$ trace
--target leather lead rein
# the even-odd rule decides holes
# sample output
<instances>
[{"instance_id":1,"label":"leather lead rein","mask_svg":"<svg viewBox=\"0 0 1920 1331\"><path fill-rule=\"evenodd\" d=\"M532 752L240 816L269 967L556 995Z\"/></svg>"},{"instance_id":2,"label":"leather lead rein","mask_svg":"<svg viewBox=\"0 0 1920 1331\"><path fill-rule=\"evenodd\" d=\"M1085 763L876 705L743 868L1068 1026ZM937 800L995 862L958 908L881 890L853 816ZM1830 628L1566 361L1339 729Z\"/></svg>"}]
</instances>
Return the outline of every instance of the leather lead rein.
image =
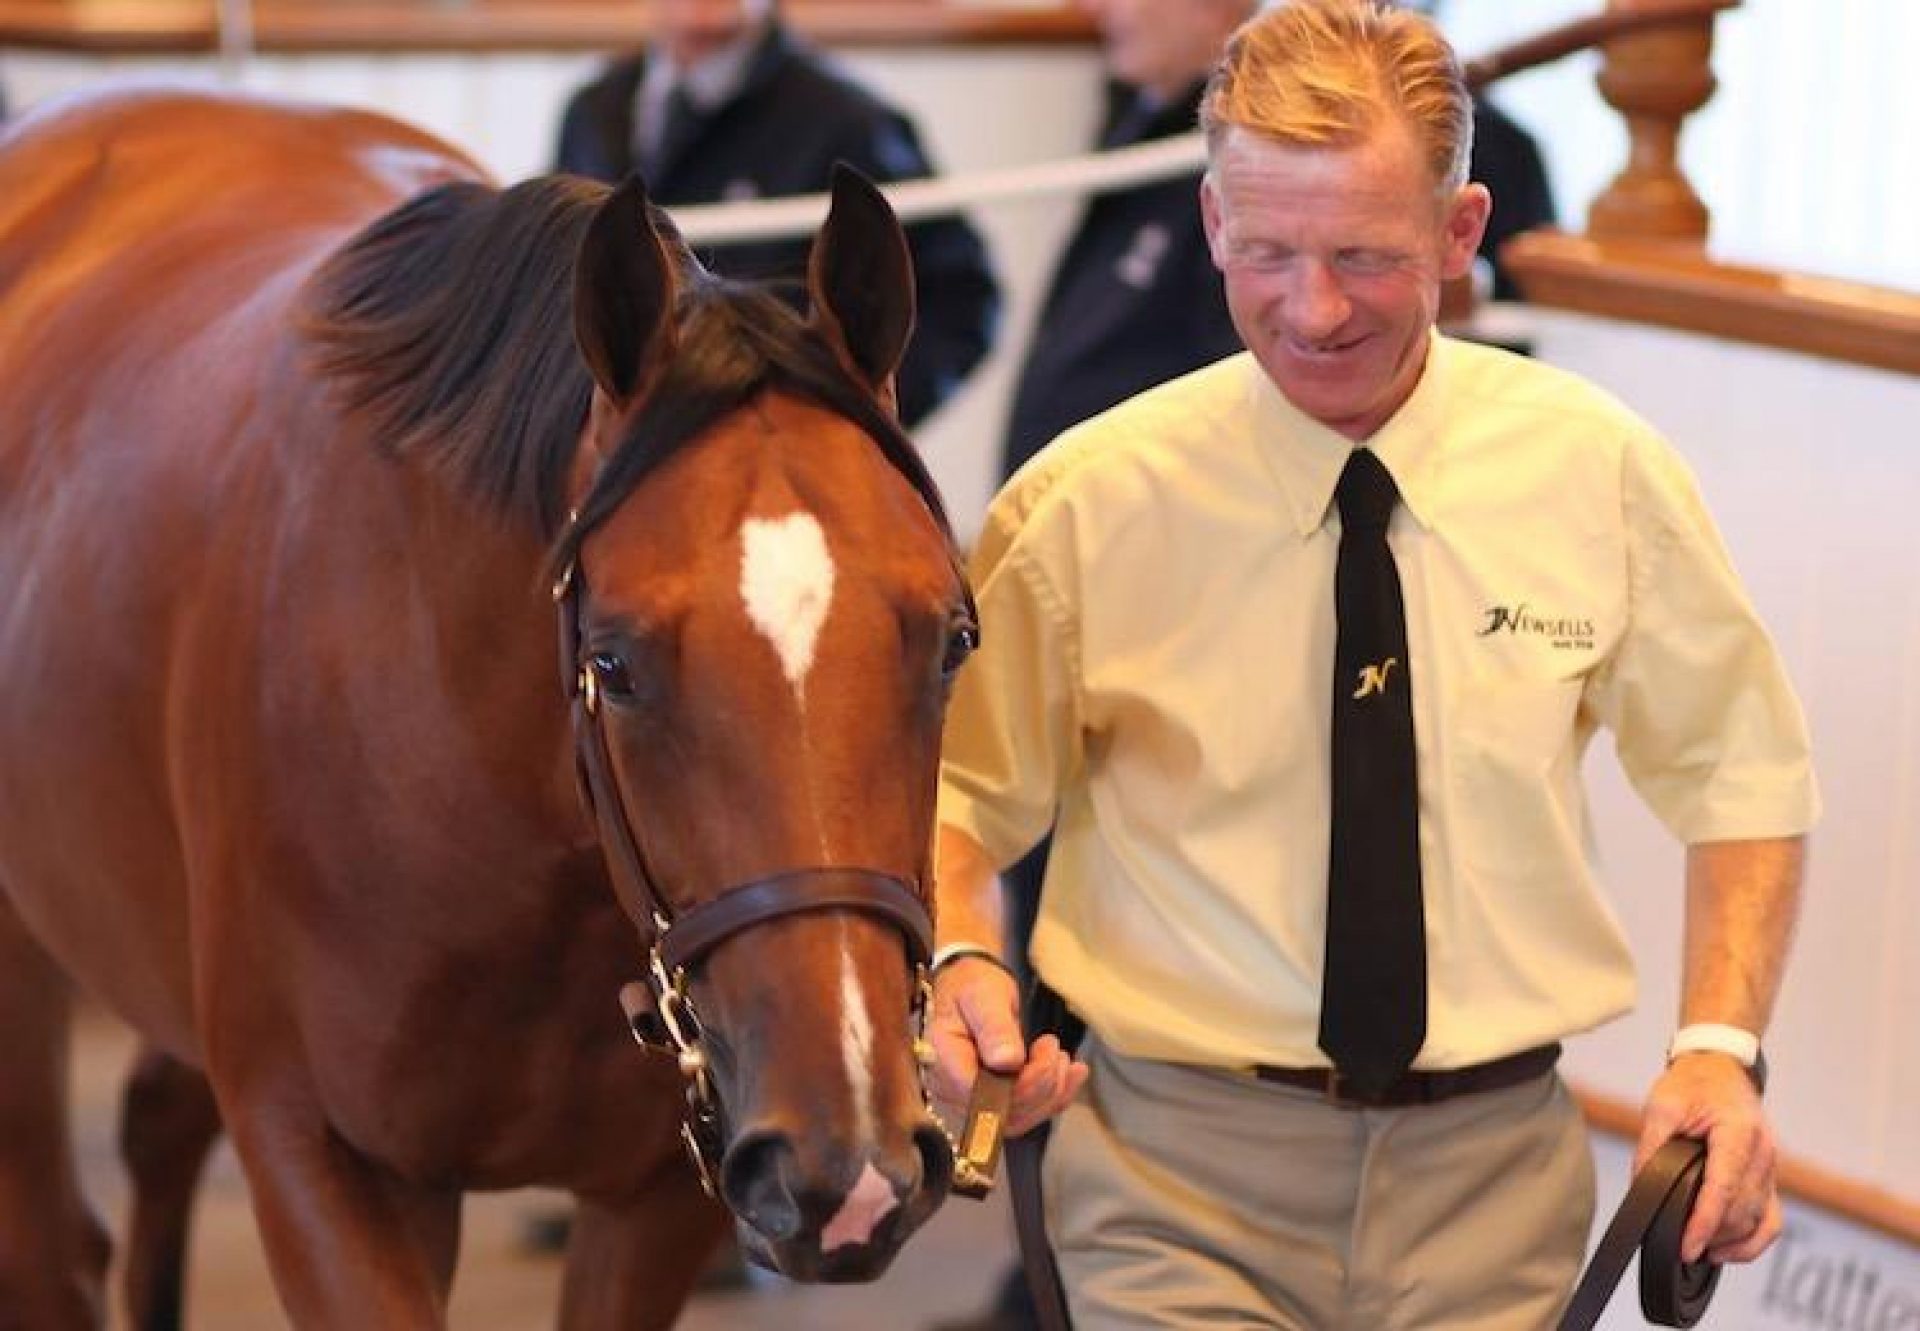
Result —
<instances>
[{"instance_id":1,"label":"leather lead rein","mask_svg":"<svg viewBox=\"0 0 1920 1331\"><path fill-rule=\"evenodd\" d=\"M1704 1177L1706 1145L1695 1138L1676 1137L1665 1143L1635 1178L1594 1252L1556 1331L1592 1331L1637 1249L1639 1256L1640 1299L1643 1315L1652 1325L1687 1328L1696 1325L1704 1315L1718 1281L1720 1267L1710 1262L1687 1264L1680 1259L1681 1238Z\"/></svg>"}]
</instances>

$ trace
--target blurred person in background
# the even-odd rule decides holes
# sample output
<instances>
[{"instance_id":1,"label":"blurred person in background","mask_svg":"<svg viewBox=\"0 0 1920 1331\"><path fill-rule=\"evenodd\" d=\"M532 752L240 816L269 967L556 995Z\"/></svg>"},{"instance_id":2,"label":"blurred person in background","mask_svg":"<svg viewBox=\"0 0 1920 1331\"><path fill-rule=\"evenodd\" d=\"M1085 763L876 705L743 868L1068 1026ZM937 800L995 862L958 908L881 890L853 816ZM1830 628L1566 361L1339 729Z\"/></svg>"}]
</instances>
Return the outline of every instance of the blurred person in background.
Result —
<instances>
[{"instance_id":1,"label":"blurred person in background","mask_svg":"<svg viewBox=\"0 0 1920 1331\"><path fill-rule=\"evenodd\" d=\"M910 120L800 41L783 23L774 0L641 0L651 40L644 51L617 59L570 98L563 113L555 169L612 182L639 170L654 202L666 206L748 201L824 191L835 161L844 161L880 183L930 175L933 169ZM911 429L941 405L985 356L996 328L1000 296L983 241L965 219L941 218L906 227L916 275L917 323L896 383L902 420ZM704 264L724 276L748 280L804 276L807 239L784 239L695 247Z\"/></svg>"},{"instance_id":2,"label":"blurred person in background","mask_svg":"<svg viewBox=\"0 0 1920 1331\"><path fill-rule=\"evenodd\" d=\"M1492 276L1492 296L1499 300L1520 300L1521 292L1499 259L1499 248L1513 236L1535 228L1554 225L1557 218L1542 151L1534 136L1480 91L1473 96L1474 136L1469 173L1472 180L1488 186L1495 204L1479 249L1479 257L1487 263ZM1402 0L1402 6L1427 15L1444 24L1444 5L1437 0Z\"/></svg>"}]
</instances>

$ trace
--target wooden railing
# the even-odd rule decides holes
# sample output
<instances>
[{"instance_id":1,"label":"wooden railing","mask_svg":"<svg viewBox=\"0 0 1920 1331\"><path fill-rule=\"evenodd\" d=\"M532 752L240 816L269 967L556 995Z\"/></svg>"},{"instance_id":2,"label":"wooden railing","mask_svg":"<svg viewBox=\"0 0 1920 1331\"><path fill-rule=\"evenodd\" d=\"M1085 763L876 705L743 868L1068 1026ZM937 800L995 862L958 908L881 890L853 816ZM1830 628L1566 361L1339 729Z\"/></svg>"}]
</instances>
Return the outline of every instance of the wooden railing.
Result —
<instances>
[{"instance_id":1,"label":"wooden railing","mask_svg":"<svg viewBox=\"0 0 1920 1331\"><path fill-rule=\"evenodd\" d=\"M256 0L248 15L251 45L261 51L573 49L603 51L641 44L647 35L646 7L631 0ZM834 45L935 43L945 45L1090 42L1094 33L1087 19L1069 6L1046 9L1004 9L931 0L787 0L782 9L796 29L818 41ZM221 7L216 0L0 0L0 45L122 52L209 52L221 45Z\"/></svg>"},{"instance_id":2,"label":"wooden railing","mask_svg":"<svg viewBox=\"0 0 1920 1331\"><path fill-rule=\"evenodd\" d=\"M1627 119L1630 147L1628 164L1591 207L1588 230L1599 236L1664 237L1699 240L1707 234L1708 212L1680 170L1676 148L1684 118L1706 104L1715 87L1711 61L1713 19L1719 12L1739 6L1742 0L1608 0L1606 11L1508 46L1467 63L1466 78L1475 88L1597 46L1605 54L1599 84L1603 97Z\"/></svg>"},{"instance_id":3,"label":"wooden railing","mask_svg":"<svg viewBox=\"0 0 1920 1331\"><path fill-rule=\"evenodd\" d=\"M1710 215L1679 167L1678 144L1685 118L1705 105L1715 89L1712 61L1713 18L1742 0L1609 0L1606 12L1469 63L1468 76L1477 86L1594 45L1603 49L1600 93L1628 121L1629 161L1589 210L1585 236L1536 231L1509 242L1501 257L1531 303L1606 317L1673 328L1920 375L1920 295L1818 276L1721 263L1707 255Z\"/></svg>"},{"instance_id":4,"label":"wooden railing","mask_svg":"<svg viewBox=\"0 0 1920 1331\"><path fill-rule=\"evenodd\" d=\"M1605 240L1538 230L1518 236L1503 249L1502 258L1532 303L1620 320L1662 326L1912 374L1920 375L1920 294L1817 276L1722 263L1709 258L1702 247L1649 241Z\"/></svg>"}]
</instances>

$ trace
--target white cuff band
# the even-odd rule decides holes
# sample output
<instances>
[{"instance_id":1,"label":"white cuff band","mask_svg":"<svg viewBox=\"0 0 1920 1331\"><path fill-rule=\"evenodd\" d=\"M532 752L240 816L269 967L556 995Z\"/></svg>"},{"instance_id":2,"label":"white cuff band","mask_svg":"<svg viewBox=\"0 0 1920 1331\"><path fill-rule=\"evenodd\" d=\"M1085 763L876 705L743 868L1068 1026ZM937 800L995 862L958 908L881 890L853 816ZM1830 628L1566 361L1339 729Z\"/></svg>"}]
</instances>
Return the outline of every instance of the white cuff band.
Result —
<instances>
[{"instance_id":1,"label":"white cuff band","mask_svg":"<svg viewBox=\"0 0 1920 1331\"><path fill-rule=\"evenodd\" d=\"M978 943L967 941L959 941L949 943L937 949L932 956L927 973L930 978L937 975L941 970L950 964L966 958L977 958L994 966L1011 976L1013 970L993 949Z\"/></svg>"},{"instance_id":2,"label":"white cuff band","mask_svg":"<svg viewBox=\"0 0 1920 1331\"><path fill-rule=\"evenodd\" d=\"M1716 1023L1697 1023L1682 1027L1674 1035L1668 1047L1667 1058L1669 1062L1684 1054L1707 1052L1721 1053L1732 1057L1751 1070L1760 1055L1760 1038L1753 1033L1734 1026Z\"/></svg>"}]
</instances>

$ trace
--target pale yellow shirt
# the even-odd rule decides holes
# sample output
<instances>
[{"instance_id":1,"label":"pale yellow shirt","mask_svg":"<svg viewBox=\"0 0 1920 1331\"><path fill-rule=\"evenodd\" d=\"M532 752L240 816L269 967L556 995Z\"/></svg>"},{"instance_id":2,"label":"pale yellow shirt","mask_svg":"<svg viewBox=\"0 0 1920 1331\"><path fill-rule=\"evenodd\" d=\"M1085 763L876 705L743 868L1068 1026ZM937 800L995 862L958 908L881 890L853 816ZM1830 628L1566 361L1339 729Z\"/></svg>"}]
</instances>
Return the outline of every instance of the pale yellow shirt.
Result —
<instances>
[{"instance_id":1,"label":"pale yellow shirt","mask_svg":"<svg viewBox=\"0 0 1920 1331\"><path fill-rule=\"evenodd\" d=\"M960 675L947 728L940 814L1009 864L1060 818L1032 952L1037 968L1119 1053L1220 1065L1315 1065L1326 895L1334 571L1340 522L1330 496L1352 444L1293 409L1244 353L1148 393L1069 432L1022 470L992 505L974 559L984 644ZM1602 392L1550 366L1438 337L1415 395L1371 441L1405 498L1388 531L1407 607L1430 982L1429 1034L1416 1067L1467 1065L1587 1029L1632 1006L1635 970L1591 865L1580 757L1597 727L1610 729L1635 788L1678 839L1692 842L1801 834L1818 805L1801 711L1682 461L1647 425Z\"/></svg>"}]
</instances>

